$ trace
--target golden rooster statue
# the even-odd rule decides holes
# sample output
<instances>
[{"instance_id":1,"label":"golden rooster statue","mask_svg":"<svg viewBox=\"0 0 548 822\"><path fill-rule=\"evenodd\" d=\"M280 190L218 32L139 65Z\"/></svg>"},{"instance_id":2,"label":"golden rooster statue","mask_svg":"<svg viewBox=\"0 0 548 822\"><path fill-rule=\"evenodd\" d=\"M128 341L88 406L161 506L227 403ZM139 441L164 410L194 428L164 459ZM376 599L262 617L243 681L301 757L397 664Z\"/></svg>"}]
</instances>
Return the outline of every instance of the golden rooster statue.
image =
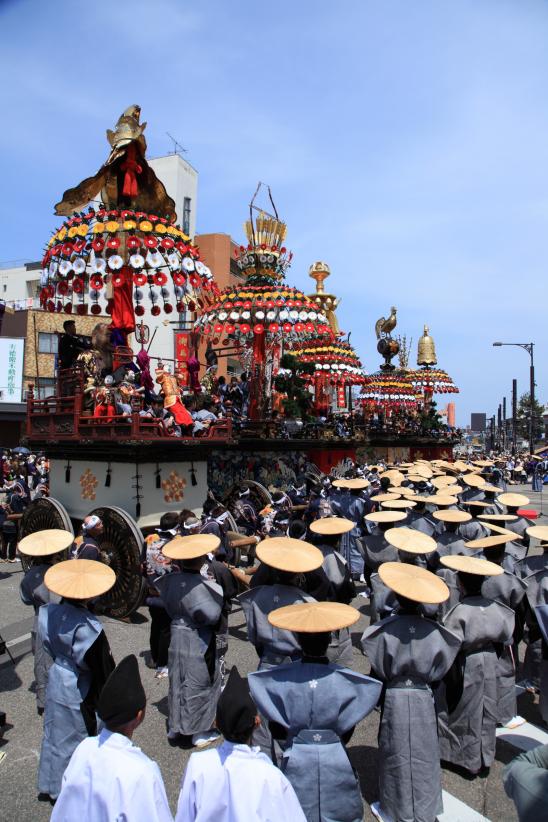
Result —
<instances>
[{"instance_id":1,"label":"golden rooster statue","mask_svg":"<svg viewBox=\"0 0 548 822\"><path fill-rule=\"evenodd\" d=\"M70 216L75 212L80 210L99 195L107 210L123 207L142 211L166 218L171 222L175 219L175 202L167 193L165 188L145 159L147 145L144 135L146 123L140 123L141 107L133 104L119 118L114 130L107 129L107 139L111 147L109 157L94 176L85 179L75 187L66 191L61 201L55 207L55 214L63 216Z\"/></svg>"},{"instance_id":2,"label":"golden rooster statue","mask_svg":"<svg viewBox=\"0 0 548 822\"><path fill-rule=\"evenodd\" d=\"M391 312L388 318L381 317L375 324L375 330L377 339L381 339L382 336L390 336L390 332L397 326L397 307L391 307Z\"/></svg>"}]
</instances>

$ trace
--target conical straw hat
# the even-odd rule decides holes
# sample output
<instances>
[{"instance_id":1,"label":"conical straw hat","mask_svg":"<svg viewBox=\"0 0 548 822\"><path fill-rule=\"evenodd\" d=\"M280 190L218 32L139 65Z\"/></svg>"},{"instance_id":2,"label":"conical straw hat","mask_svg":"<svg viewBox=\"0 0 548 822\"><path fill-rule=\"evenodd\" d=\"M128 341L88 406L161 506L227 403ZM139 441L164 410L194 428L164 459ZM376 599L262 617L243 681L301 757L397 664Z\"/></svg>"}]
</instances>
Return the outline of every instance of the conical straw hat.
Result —
<instances>
[{"instance_id":1,"label":"conical straw hat","mask_svg":"<svg viewBox=\"0 0 548 822\"><path fill-rule=\"evenodd\" d=\"M532 526L525 529L528 536L544 541L548 540L548 526Z\"/></svg>"},{"instance_id":2,"label":"conical straw hat","mask_svg":"<svg viewBox=\"0 0 548 822\"><path fill-rule=\"evenodd\" d=\"M442 493L440 493L431 496L431 501L438 506L446 506L455 505L459 502L458 498L450 495Z\"/></svg>"},{"instance_id":3,"label":"conical straw hat","mask_svg":"<svg viewBox=\"0 0 548 822\"><path fill-rule=\"evenodd\" d=\"M514 534L507 533L509 534L496 534L492 536L484 537L468 541L464 543L465 547L474 550L481 550L499 547L509 542L513 541Z\"/></svg>"},{"instance_id":4,"label":"conical straw hat","mask_svg":"<svg viewBox=\"0 0 548 822\"><path fill-rule=\"evenodd\" d=\"M355 527L355 523L348 519L340 517L324 517L312 522L309 527L311 532L321 535L341 535L350 531Z\"/></svg>"},{"instance_id":5,"label":"conical straw hat","mask_svg":"<svg viewBox=\"0 0 548 822\"><path fill-rule=\"evenodd\" d=\"M74 541L74 537L70 532L60 529L47 529L30 534L22 539L17 546L20 553L26 556L38 557L43 556L49 556L67 550Z\"/></svg>"},{"instance_id":6,"label":"conical straw hat","mask_svg":"<svg viewBox=\"0 0 548 822\"><path fill-rule=\"evenodd\" d=\"M415 602L427 604L438 604L445 601L449 598L449 590L444 581L429 571L420 567L398 562L388 562L380 565L378 573L383 583L397 594Z\"/></svg>"},{"instance_id":7,"label":"conical straw hat","mask_svg":"<svg viewBox=\"0 0 548 822\"><path fill-rule=\"evenodd\" d=\"M470 521L472 517L470 513L454 509L436 511L431 515L438 521L454 523L462 523Z\"/></svg>"},{"instance_id":8,"label":"conical straw hat","mask_svg":"<svg viewBox=\"0 0 548 822\"><path fill-rule=\"evenodd\" d=\"M399 499L401 495L400 493L395 493L389 492L387 493L383 493L375 495L371 497L371 501L376 503L380 503L390 501L394 501Z\"/></svg>"},{"instance_id":9,"label":"conical straw hat","mask_svg":"<svg viewBox=\"0 0 548 822\"><path fill-rule=\"evenodd\" d=\"M384 535L387 542L400 550L414 554L428 554L436 551L436 541L431 537L414 529L403 527L398 527L387 530Z\"/></svg>"},{"instance_id":10,"label":"conical straw hat","mask_svg":"<svg viewBox=\"0 0 548 822\"><path fill-rule=\"evenodd\" d=\"M451 485L455 484L453 476L442 475L432 478L431 482L433 486L439 489L445 488L443 486Z\"/></svg>"},{"instance_id":11,"label":"conical straw hat","mask_svg":"<svg viewBox=\"0 0 548 822\"><path fill-rule=\"evenodd\" d=\"M61 597L79 600L86 600L95 598L103 594L112 588L116 581L116 576L113 570L107 565L97 561L82 559L68 559L49 568L44 577L44 583L49 590Z\"/></svg>"},{"instance_id":12,"label":"conical straw hat","mask_svg":"<svg viewBox=\"0 0 548 822\"><path fill-rule=\"evenodd\" d=\"M452 570L459 572L482 576L497 576L504 573L501 567L487 560L479 558L457 555L445 556L440 558L440 563Z\"/></svg>"},{"instance_id":13,"label":"conical straw hat","mask_svg":"<svg viewBox=\"0 0 548 822\"><path fill-rule=\"evenodd\" d=\"M216 551L220 544L220 538L212 534L194 534L196 535L178 536L168 542L162 549L163 555L167 558L175 560L189 560L197 558Z\"/></svg>"},{"instance_id":14,"label":"conical straw hat","mask_svg":"<svg viewBox=\"0 0 548 822\"><path fill-rule=\"evenodd\" d=\"M487 521L483 522L484 526L488 528L492 532L497 534L508 535L512 535L512 541L522 540L523 536L509 530L509 529L499 526L494 523Z\"/></svg>"},{"instance_id":15,"label":"conical straw hat","mask_svg":"<svg viewBox=\"0 0 548 822\"><path fill-rule=\"evenodd\" d=\"M406 513L399 511L382 510L384 511L374 512L368 514L363 518L367 521L377 523L384 523L397 522L406 519Z\"/></svg>"},{"instance_id":16,"label":"conical straw hat","mask_svg":"<svg viewBox=\"0 0 548 822\"><path fill-rule=\"evenodd\" d=\"M504 493L497 497L498 501L507 506L513 507L517 507L529 504L530 500L527 496L517 493Z\"/></svg>"},{"instance_id":17,"label":"conical straw hat","mask_svg":"<svg viewBox=\"0 0 548 822\"><path fill-rule=\"evenodd\" d=\"M305 573L317 569L322 565L324 557L321 551L311 544L301 540L287 537L275 537L277 538L266 539L259 543L256 550L256 554L260 561L273 568L284 571L296 573Z\"/></svg>"},{"instance_id":18,"label":"conical straw hat","mask_svg":"<svg viewBox=\"0 0 548 822\"><path fill-rule=\"evenodd\" d=\"M512 522L518 519L517 515L511 514L488 514L482 514L478 516L478 519L482 521L499 522Z\"/></svg>"},{"instance_id":19,"label":"conical straw hat","mask_svg":"<svg viewBox=\"0 0 548 822\"><path fill-rule=\"evenodd\" d=\"M410 499L401 499L397 500L394 500L382 502L381 503L383 509L391 509L395 510L402 509L409 509L415 507L416 502Z\"/></svg>"},{"instance_id":20,"label":"conical straw hat","mask_svg":"<svg viewBox=\"0 0 548 822\"><path fill-rule=\"evenodd\" d=\"M486 502L482 500L462 500L460 504L466 506L478 509L478 508L482 508L491 507L492 503Z\"/></svg>"},{"instance_id":21,"label":"conical straw hat","mask_svg":"<svg viewBox=\"0 0 548 822\"><path fill-rule=\"evenodd\" d=\"M480 488L484 486L487 483L483 477L473 473L462 475L462 479L468 486Z\"/></svg>"},{"instance_id":22,"label":"conical straw hat","mask_svg":"<svg viewBox=\"0 0 548 822\"><path fill-rule=\"evenodd\" d=\"M283 607L270 612L268 619L271 625L280 629L298 633L319 633L335 631L349 626L358 621L360 614L358 610L348 605L334 602L306 602Z\"/></svg>"},{"instance_id":23,"label":"conical straw hat","mask_svg":"<svg viewBox=\"0 0 548 822\"><path fill-rule=\"evenodd\" d=\"M367 488L370 484L369 481L362 478L352 478L346 480L346 487L352 490L358 490Z\"/></svg>"}]
</instances>

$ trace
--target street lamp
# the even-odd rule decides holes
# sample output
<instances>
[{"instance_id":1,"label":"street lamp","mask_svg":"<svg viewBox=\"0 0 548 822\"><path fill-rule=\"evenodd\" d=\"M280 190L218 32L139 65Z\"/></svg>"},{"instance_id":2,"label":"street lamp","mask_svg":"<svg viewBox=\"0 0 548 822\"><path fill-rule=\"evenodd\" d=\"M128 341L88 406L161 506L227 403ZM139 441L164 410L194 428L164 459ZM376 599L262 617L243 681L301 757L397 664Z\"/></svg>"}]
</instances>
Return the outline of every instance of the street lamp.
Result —
<instances>
[{"instance_id":1,"label":"street lamp","mask_svg":"<svg viewBox=\"0 0 548 822\"><path fill-rule=\"evenodd\" d=\"M497 347L506 346L510 346L519 347L527 351L530 357L530 409L529 432L530 453L532 454L534 450L534 417L535 395L534 353L534 343L508 343L497 341L499 342L493 342L493 346Z\"/></svg>"}]
</instances>

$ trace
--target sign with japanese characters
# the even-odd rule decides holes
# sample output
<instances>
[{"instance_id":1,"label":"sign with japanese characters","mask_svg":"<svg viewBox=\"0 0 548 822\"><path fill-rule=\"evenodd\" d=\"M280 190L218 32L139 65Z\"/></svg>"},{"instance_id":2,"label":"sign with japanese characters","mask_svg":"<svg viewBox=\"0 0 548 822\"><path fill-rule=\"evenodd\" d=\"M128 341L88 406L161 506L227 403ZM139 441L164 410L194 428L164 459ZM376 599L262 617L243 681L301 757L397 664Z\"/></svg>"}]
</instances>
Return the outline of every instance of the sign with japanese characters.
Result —
<instances>
[{"instance_id":1,"label":"sign with japanese characters","mask_svg":"<svg viewBox=\"0 0 548 822\"><path fill-rule=\"evenodd\" d=\"M184 382L188 382L188 371L186 366L189 355L189 334L181 332L175 332L175 352L176 370L181 373L181 377Z\"/></svg>"},{"instance_id":2,"label":"sign with japanese characters","mask_svg":"<svg viewBox=\"0 0 548 822\"><path fill-rule=\"evenodd\" d=\"M22 397L24 346L25 342L23 338L8 338L0 337L0 403L21 403Z\"/></svg>"}]
</instances>

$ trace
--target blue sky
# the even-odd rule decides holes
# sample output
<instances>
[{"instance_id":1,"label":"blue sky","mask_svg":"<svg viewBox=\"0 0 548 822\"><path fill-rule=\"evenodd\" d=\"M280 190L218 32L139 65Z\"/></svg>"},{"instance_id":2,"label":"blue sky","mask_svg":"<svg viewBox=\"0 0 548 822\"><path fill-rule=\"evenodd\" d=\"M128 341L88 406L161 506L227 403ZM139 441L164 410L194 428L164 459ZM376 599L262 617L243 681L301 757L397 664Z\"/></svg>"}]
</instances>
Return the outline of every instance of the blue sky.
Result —
<instances>
[{"instance_id":1,"label":"blue sky","mask_svg":"<svg viewBox=\"0 0 548 822\"><path fill-rule=\"evenodd\" d=\"M309 263L322 258L332 267L331 287L342 299L338 316L370 372L381 362L375 348L374 321L396 304L400 331L416 342L426 321L436 341L439 361L461 387L456 420L468 423L470 411L494 412L516 376L520 393L528 388L528 356L518 349L492 349L492 340L536 341L538 395L546 401L548 217L548 2L541 0L307 0L275 3L165 0L80 4L66 0L0 0L0 54L2 121L0 139L3 191L0 203L0 260L36 259L58 220L51 213L63 190L96 171L106 156L105 132L131 102L141 104L151 157L169 152L168 130L188 148L187 158L200 172L198 231L226 231L240 240L248 202L259 179L271 184L278 210L288 224L288 244L296 254L287 281L307 289Z\"/></svg>"}]
</instances>

